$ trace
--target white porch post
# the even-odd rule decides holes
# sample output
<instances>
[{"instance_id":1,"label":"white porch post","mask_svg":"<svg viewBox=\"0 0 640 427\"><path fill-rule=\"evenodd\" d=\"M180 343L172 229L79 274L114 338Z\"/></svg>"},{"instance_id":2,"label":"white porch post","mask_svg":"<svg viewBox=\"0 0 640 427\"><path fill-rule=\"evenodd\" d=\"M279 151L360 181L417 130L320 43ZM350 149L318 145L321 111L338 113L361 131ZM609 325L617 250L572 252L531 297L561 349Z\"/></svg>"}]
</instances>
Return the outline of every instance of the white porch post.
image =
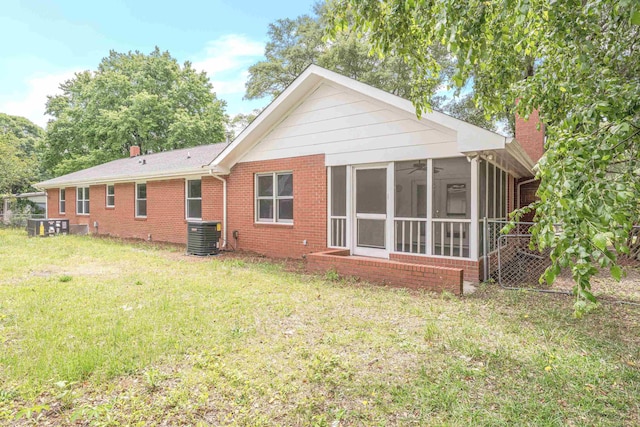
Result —
<instances>
[{"instance_id":1,"label":"white porch post","mask_svg":"<svg viewBox=\"0 0 640 427\"><path fill-rule=\"evenodd\" d=\"M353 214L354 210L353 205L354 205L352 187L353 182L352 177L353 169L351 165L347 165L346 168L346 237L345 246L349 249L351 254L353 254L354 246L354 239L352 235L353 225Z\"/></svg>"},{"instance_id":2,"label":"white porch post","mask_svg":"<svg viewBox=\"0 0 640 427\"><path fill-rule=\"evenodd\" d=\"M331 219L332 209L331 201L332 197L332 183L331 179L332 169L330 165L327 169L327 247L332 247L332 217Z\"/></svg>"},{"instance_id":3,"label":"white porch post","mask_svg":"<svg viewBox=\"0 0 640 427\"><path fill-rule=\"evenodd\" d=\"M432 255L433 235L432 213L433 207L433 161L431 158L427 160L427 177L426 192L427 206L426 219L427 217L425 235L426 255Z\"/></svg>"},{"instance_id":4,"label":"white porch post","mask_svg":"<svg viewBox=\"0 0 640 427\"><path fill-rule=\"evenodd\" d=\"M479 188L478 159L476 157L471 160L471 219L469 237L470 246L469 251L470 258L473 260L478 260L479 226L479 212L478 208L479 196Z\"/></svg>"},{"instance_id":5,"label":"white porch post","mask_svg":"<svg viewBox=\"0 0 640 427\"><path fill-rule=\"evenodd\" d=\"M395 164L392 162L387 165L387 187L386 191L387 195L387 209L386 232L386 249L388 253L396 251L394 236L395 224L394 216L395 218Z\"/></svg>"}]
</instances>

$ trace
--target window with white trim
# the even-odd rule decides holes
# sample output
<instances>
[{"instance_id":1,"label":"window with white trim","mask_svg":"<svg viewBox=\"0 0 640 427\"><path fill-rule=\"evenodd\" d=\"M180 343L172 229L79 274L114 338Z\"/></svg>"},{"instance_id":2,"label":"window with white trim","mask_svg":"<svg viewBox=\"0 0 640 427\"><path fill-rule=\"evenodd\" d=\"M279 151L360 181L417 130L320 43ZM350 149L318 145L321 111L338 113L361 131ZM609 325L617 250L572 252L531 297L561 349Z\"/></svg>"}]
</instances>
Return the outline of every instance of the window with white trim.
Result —
<instances>
[{"instance_id":1,"label":"window with white trim","mask_svg":"<svg viewBox=\"0 0 640 427\"><path fill-rule=\"evenodd\" d=\"M106 185L106 207L111 207L109 208L115 207L115 185Z\"/></svg>"},{"instance_id":2,"label":"window with white trim","mask_svg":"<svg viewBox=\"0 0 640 427\"><path fill-rule=\"evenodd\" d=\"M135 196L135 216L143 218L147 216L147 188L146 183L136 183Z\"/></svg>"},{"instance_id":3,"label":"window with white trim","mask_svg":"<svg viewBox=\"0 0 640 427\"><path fill-rule=\"evenodd\" d=\"M61 214L65 214L66 212L66 189L62 188L59 191L59 213Z\"/></svg>"},{"instance_id":4,"label":"window with white trim","mask_svg":"<svg viewBox=\"0 0 640 427\"><path fill-rule=\"evenodd\" d=\"M293 176L292 172L274 172L272 173L256 174L255 185L256 207L256 222L264 222L293 224Z\"/></svg>"},{"instance_id":5,"label":"window with white trim","mask_svg":"<svg viewBox=\"0 0 640 427\"><path fill-rule=\"evenodd\" d=\"M186 215L187 219L202 219L202 188L201 179L195 180L186 180Z\"/></svg>"},{"instance_id":6,"label":"window with white trim","mask_svg":"<svg viewBox=\"0 0 640 427\"><path fill-rule=\"evenodd\" d=\"M77 187L76 191L77 209L76 213L79 215L88 215L90 212L90 207L89 200L90 194L89 187Z\"/></svg>"}]
</instances>

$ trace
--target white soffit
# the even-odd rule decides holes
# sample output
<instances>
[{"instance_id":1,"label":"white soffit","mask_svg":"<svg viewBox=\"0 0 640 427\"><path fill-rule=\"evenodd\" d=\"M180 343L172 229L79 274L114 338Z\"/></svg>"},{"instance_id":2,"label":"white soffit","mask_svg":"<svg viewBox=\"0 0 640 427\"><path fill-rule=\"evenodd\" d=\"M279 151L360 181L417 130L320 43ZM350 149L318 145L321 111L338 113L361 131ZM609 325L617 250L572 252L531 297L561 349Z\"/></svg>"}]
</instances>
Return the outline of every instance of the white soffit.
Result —
<instances>
[{"instance_id":1,"label":"white soffit","mask_svg":"<svg viewBox=\"0 0 640 427\"><path fill-rule=\"evenodd\" d=\"M313 91L323 82L333 85L338 85L366 96L376 101L384 103L409 113L415 118L415 108L410 101L320 67L315 65L311 65L295 80L246 128L239 135L228 147L209 164L209 168L215 173L228 173L231 168L268 133L276 126ZM436 111L422 114L421 121L425 121L429 126L447 132L454 132L457 136L458 151L462 153L505 149L506 137Z\"/></svg>"}]
</instances>

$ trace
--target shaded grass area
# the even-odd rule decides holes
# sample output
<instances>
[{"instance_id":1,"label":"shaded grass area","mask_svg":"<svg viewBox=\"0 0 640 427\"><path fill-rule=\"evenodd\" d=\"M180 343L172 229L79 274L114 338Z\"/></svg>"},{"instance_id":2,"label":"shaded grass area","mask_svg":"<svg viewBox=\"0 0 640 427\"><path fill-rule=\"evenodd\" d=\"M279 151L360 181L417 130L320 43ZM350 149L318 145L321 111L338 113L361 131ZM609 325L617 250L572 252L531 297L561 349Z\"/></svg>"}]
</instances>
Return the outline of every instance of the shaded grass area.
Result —
<instances>
[{"instance_id":1,"label":"shaded grass area","mask_svg":"<svg viewBox=\"0 0 640 427\"><path fill-rule=\"evenodd\" d=\"M30 240L21 232L0 229L0 424L88 425L176 424L211 425L636 425L640 423L640 312L637 307L604 304L581 320L572 319L572 298L498 290L493 286L482 286L477 294L463 298L405 291L288 272L280 264L221 257L204 259L183 256L178 249L71 236Z\"/></svg>"}]
</instances>

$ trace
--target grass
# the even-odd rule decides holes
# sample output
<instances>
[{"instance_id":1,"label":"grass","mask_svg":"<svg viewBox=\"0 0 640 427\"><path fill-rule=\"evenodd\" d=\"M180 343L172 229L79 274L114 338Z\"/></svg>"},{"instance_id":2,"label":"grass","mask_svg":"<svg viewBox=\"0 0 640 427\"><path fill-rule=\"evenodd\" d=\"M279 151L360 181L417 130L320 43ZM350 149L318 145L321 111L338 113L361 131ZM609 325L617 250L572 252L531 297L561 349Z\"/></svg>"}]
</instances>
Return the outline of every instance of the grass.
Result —
<instances>
[{"instance_id":1,"label":"grass","mask_svg":"<svg viewBox=\"0 0 640 427\"><path fill-rule=\"evenodd\" d=\"M151 425L155 424L226 425L640 425L640 311L637 307L604 304L581 320L572 319L572 298L499 290L484 284L476 294L464 298L383 288L342 280L329 273L324 277L288 272L282 264L225 256L203 259L187 257L174 248L72 236L30 240L20 231L0 230L0 424Z\"/></svg>"}]
</instances>

